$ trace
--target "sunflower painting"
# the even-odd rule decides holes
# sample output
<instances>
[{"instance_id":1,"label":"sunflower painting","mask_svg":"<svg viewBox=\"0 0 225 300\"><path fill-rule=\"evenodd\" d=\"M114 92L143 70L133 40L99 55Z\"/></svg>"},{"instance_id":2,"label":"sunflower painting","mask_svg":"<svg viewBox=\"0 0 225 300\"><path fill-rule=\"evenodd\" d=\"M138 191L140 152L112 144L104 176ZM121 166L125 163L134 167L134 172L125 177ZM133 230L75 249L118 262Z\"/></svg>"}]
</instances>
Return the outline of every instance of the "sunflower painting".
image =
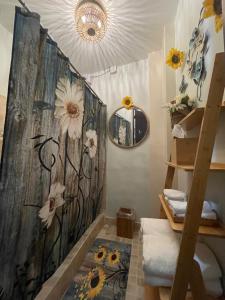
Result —
<instances>
[{"instance_id":1,"label":"sunflower painting","mask_svg":"<svg viewBox=\"0 0 225 300\"><path fill-rule=\"evenodd\" d=\"M110 299L125 300L129 268L131 249L131 245L117 242L100 239L97 239L88 253L80 269L74 278L74 281L72 282L63 299L66 300L76 299L83 300L92 300L90 299L101 300Z\"/></svg>"},{"instance_id":2,"label":"sunflower painting","mask_svg":"<svg viewBox=\"0 0 225 300\"><path fill-rule=\"evenodd\" d=\"M169 53L168 53L166 62L168 66L172 67L173 69L177 69L181 67L184 63L185 56L184 52L178 50L174 48L173 48L171 49L170 49Z\"/></svg>"},{"instance_id":3,"label":"sunflower painting","mask_svg":"<svg viewBox=\"0 0 225 300\"><path fill-rule=\"evenodd\" d=\"M203 13L203 18L205 19L210 17L215 16L215 29L217 33L222 29L223 25L222 8L222 0L205 0L203 3L204 12Z\"/></svg>"}]
</instances>

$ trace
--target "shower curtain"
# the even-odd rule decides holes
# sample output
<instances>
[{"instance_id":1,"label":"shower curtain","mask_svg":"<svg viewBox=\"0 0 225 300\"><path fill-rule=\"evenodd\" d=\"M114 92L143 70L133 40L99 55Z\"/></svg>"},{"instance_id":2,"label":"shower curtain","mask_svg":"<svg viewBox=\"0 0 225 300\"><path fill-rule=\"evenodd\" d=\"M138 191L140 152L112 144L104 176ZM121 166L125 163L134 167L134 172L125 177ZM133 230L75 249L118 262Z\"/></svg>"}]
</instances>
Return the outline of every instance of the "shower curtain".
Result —
<instances>
[{"instance_id":1,"label":"shower curtain","mask_svg":"<svg viewBox=\"0 0 225 300\"><path fill-rule=\"evenodd\" d=\"M70 68L69 60L58 50L56 43L48 38L47 31L40 27L40 17L36 14L27 12L23 9L16 7L13 47L3 145L3 151L1 163L0 186L0 299L33 299L40 290L43 283L52 275L72 248L101 211L102 207L104 188L106 145L106 108L85 84L84 80L76 75ZM72 92L79 96L79 106L67 106L68 114L62 113L66 106L58 106L63 95L69 97ZM79 121L76 125L70 116L78 116ZM81 124L80 130L76 128Z\"/></svg>"}]
</instances>

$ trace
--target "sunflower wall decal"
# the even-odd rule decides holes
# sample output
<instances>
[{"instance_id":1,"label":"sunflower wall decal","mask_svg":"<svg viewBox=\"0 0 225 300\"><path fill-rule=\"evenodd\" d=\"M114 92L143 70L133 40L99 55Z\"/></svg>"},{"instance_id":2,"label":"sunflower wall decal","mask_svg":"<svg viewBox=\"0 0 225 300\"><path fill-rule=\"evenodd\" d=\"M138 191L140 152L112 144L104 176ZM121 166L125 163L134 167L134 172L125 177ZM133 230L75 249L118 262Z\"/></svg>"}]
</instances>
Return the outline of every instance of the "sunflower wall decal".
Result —
<instances>
[{"instance_id":1,"label":"sunflower wall decal","mask_svg":"<svg viewBox=\"0 0 225 300\"><path fill-rule=\"evenodd\" d=\"M130 109L132 108L134 104L133 101L132 97L131 96L127 96L123 98L122 102L122 106L129 110Z\"/></svg>"},{"instance_id":2,"label":"sunflower wall decal","mask_svg":"<svg viewBox=\"0 0 225 300\"><path fill-rule=\"evenodd\" d=\"M203 18L205 19L210 17L215 16L215 29L217 33L222 29L223 25L222 8L222 0L205 0L203 3L204 12L203 13Z\"/></svg>"},{"instance_id":3,"label":"sunflower wall decal","mask_svg":"<svg viewBox=\"0 0 225 300\"><path fill-rule=\"evenodd\" d=\"M86 133L87 140L85 144L85 145L87 148L88 149L90 158L92 159L96 156L97 148L97 135L96 130L91 130L89 129Z\"/></svg>"},{"instance_id":4,"label":"sunflower wall decal","mask_svg":"<svg viewBox=\"0 0 225 300\"><path fill-rule=\"evenodd\" d=\"M168 54L167 53L167 57L166 61L167 65L174 69L177 69L181 67L184 63L185 56L184 52L181 51L174 48L171 48Z\"/></svg>"}]
</instances>

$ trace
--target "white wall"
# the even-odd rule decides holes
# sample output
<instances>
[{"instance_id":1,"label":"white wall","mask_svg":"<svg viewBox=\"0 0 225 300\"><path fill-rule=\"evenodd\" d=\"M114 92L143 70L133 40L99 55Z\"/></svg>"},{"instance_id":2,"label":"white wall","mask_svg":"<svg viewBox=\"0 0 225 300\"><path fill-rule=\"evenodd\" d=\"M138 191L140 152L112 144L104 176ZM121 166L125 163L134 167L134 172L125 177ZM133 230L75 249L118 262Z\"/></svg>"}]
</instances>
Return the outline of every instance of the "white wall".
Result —
<instances>
[{"instance_id":1,"label":"white wall","mask_svg":"<svg viewBox=\"0 0 225 300\"><path fill-rule=\"evenodd\" d=\"M100 97L107 105L109 119L112 113L120 106L123 97L129 95L133 97L135 104L144 110L148 117L150 122L150 134L146 140L140 146L128 150L117 147L108 140L107 179L107 214L112 217L115 217L117 211L121 206L133 208L136 210L138 217L157 217L159 213L158 193L162 189L162 185L164 180L164 149L163 145L166 137L161 113L162 95L162 86L161 82L162 72L162 57L161 52L151 54L148 60L144 60L123 66L117 68L117 73L113 75L107 74L96 78L90 77L93 88Z\"/></svg>"},{"instance_id":2,"label":"white wall","mask_svg":"<svg viewBox=\"0 0 225 300\"><path fill-rule=\"evenodd\" d=\"M0 95L7 97L8 89L8 82L9 74L11 59L12 41L13 37L12 33L7 30L1 23L0 26L0 51L1 59L0 78Z\"/></svg>"},{"instance_id":3,"label":"white wall","mask_svg":"<svg viewBox=\"0 0 225 300\"><path fill-rule=\"evenodd\" d=\"M13 39L14 17L15 15L15 5L13 1L9 3L0 1L0 55L1 59L0 78L0 95L7 97L8 89L8 83L9 75L11 60L12 47ZM16 0L15 3L17 3Z\"/></svg>"}]
</instances>

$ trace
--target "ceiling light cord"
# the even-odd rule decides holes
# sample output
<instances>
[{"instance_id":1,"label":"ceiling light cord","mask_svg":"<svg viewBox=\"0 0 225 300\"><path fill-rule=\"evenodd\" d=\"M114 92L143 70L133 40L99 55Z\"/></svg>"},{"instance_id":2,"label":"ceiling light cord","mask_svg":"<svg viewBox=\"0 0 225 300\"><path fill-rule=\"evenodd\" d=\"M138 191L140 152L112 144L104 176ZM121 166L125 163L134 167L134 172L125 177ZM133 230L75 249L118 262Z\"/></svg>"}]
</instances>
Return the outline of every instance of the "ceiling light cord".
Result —
<instances>
[{"instance_id":1,"label":"ceiling light cord","mask_svg":"<svg viewBox=\"0 0 225 300\"><path fill-rule=\"evenodd\" d=\"M84 82L86 86L91 92L99 101L102 105L105 105L99 97L94 91L91 87L87 82L86 80L78 71L69 60L69 64L78 77L80 79L84 80ZM28 13L32 13L27 6L22 0L17 0ZM58 46L56 43L56 45L57 49L62 56L66 58L68 57L63 53L63 52ZM55 43L55 42L51 36L47 32L47 38L48 36L49 40ZM44 29L41 24L40 23L41 29Z\"/></svg>"}]
</instances>

